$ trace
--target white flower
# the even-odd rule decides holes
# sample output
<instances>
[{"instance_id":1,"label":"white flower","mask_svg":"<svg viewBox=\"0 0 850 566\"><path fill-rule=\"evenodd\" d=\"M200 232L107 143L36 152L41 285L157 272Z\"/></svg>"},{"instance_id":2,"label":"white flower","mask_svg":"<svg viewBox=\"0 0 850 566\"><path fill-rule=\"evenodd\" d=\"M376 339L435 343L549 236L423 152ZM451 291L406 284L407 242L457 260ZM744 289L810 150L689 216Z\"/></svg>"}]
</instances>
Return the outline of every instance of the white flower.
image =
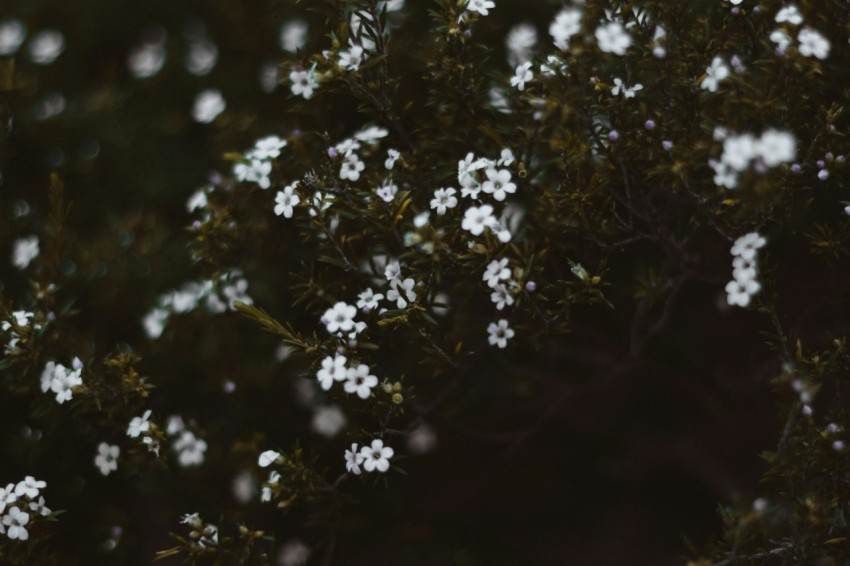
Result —
<instances>
[{"instance_id":1,"label":"white flower","mask_svg":"<svg viewBox=\"0 0 850 566\"><path fill-rule=\"evenodd\" d=\"M528 23L522 23L512 27L507 36L506 41L506 47L508 55L508 62L513 66L526 62L530 59L532 51L537 42L537 32L534 26Z\"/></svg>"},{"instance_id":2,"label":"white flower","mask_svg":"<svg viewBox=\"0 0 850 566\"><path fill-rule=\"evenodd\" d=\"M295 181L295 182L285 187L283 191L278 191L275 197L276 205L274 209L274 213L279 216L282 215L287 218L291 218L293 214L293 207L300 203L300 198L294 191L299 181Z\"/></svg>"},{"instance_id":3,"label":"white flower","mask_svg":"<svg viewBox=\"0 0 850 566\"><path fill-rule=\"evenodd\" d=\"M332 386L334 381L344 381L347 377L347 372L346 368L347 358L341 355L336 355L332 357L327 355L322 361L322 366L318 371L316 376L323 390L329 390Z\"/></svg>"},{"instance_id":4,"label":"white flower","mask_svg":"<svg viewBox=\"0 0 850 566\"><path fill-rule=\"evenodd\" d=\"M168 419L166 425L166 435L172 436L181 433L186 427L184 421L180 415L171 415Z\"/></svg>"},{"instance_id":5,"label":"white flower","mask_svg":"<svg viewBox=\"0 0 850 566\"><path fill-rule=\"evenodd\" d=\"M475 12L483 16L489 15L489 9L495 8L495 3L490 0L468 0L467 4L466 9L471 12Z\"/></svg>"},{"instance_id":6,"label":"white flower","mask_svg":"<svg viewBox=\"0 0 850 566\"><path fill-rule=\"evenodd\" d=\"M488 265L482 279L487 282L488 287L494 288L499 284L501 280L505 280L510 278L511 270L507 267L508 263L508 258L503 258L500 260L493 260Z\"/></svg>"},{"instance_id":7,"label":"white flower","mask_svg":"<svg viewBox=\"0 0 850 566\"><path fill-rule=\"evenodd\" d=\"M477 199L481 189L481 185L472 174L467 174L461 182L461 195L468 198Z\"/></svg>"},{"instance_id":8,"label":"white flower","mask_svg":"<svg viewBox=\"0 0 850 566\"><path fill-rule=\"evenodd\" d=\"M340 178L343 180L357 181L360 177L360 173L365 169L365 164L360 160L356 154L350 153L343 161L340 171Z\"/></svg>"},{"instance_id":9,"label":"white flower","mask_svg":"<svg viewBox=\"0 0 850 566\"><path fill-rule=\"evenodd\" d=\"M371 126L354 134L353 138L365 143L374 144L389 134L387 129L376 126Z\"/></svg>"},{"instance_id":10,"label":"white flower","mask_svg":"<svg viewBox=\"0 0 850 566\"><path fill-rule=\"evenodd\" d=\"M511 174L509 170L505 169L497 170L494 168L488 168L485 172L487 179L481 184L482 189L485 193L492 194L496 200L501 201L505 199L507 194L516 192L516 185L511 182Z\"/></svg>"},{"instance_id":11,"label":"white flower","mask_svg":"<svg viewBox=\"0 0 850 566\"><path fill-rule=\"evenodd\" d=\"M28 532L25 526L29 521L29 515L25 512L21 511L17 506L12 506L7 514L2 519L3 523L7 528L7 534L10 539L24 541L28 539Z\"/></svg>"},{"instance_id":12,"label":"white flower","mask_svg":"<svg viewBox=\"0 0 850 566\"><path fill-rule=\"evenodd\" d=\"M565 8L559 12L552 23L549 28L549 32L553 39L555 46L562 50L569 49L569 41L571 37L577 34L581 31L581 11L576 8Z\"/></svg>"},{"instance_id":13,"label":"white flower","mask_svg":"<svg viewBox=\"0 0 850 566\"><path fill-rule=\"evenodd\" d=\"M408 278L403 281L399 279L394 279L390 282L391 288L387 293L387 299L390 301L397 301L397 308L401 309L406 308L409 302L414 302L417 297L417 293L413 290L416 284L415 280L411 278Z\"/></svg>"},{"instance_id":14,"label":"white flower","mask_svg":"<svg viewBox=\"0 0 850 566\"><path fill-rule=\"evenodd\" d=\"M279 157L283 148L287 145L286 141L277 136L267 136L256 141L255 146L251 154L252 158L260 160L266 160Z\"/></svg>"},{"instance_id":15,"label":"white flower","mask_svg":"<svg viewBox=\"0 0 850 566\"><path fill-rule=\"evenodd\" d=\"M12 311L11 315L14 320L16 325L20 327L25 327L29 326L30 320L34 318L34 313L21 310L16 311ZM4 328L5 331L9 328Z\"/></svg>"},{"instance_id":16,"label":"white flower","mask_svg":"<svg viewBox=\"0 0 850 566\"><path fill-rule=\"evenodd\" d=\"M390 181L386 181L382 186L376 189L376 193L384 202L391 203L394 199L398 191L398 187Z\"/></svg>"},{"instance_id":17,"label":"white flower","mask_svg":"<svg viewBox=\"0 0 850 566\"><path fill-rule=\"evenodd\" d=\"M516 159L512 151L508 148L503 148L500 154L500 158L497 162L497 165L502 166L510 166Z\"/></svg>"},{"instance_id":18,"label":"white flower","mask_svg":"<svg viewBox=\"0 0 850 566\"><path fill-rule=\"evenodd\" d=\"M271 185L270 175L272 171L272 163L269 161L263 161L255 159L251 159L249 163L237 162L234 166L234 174L238 181L255 182L262 190L267 190Z\"/></svg>"},{"instance_id":19,"label":"white flower","mask_svg":"<svg viewBox=\"0 0 850 566\"><path fill-rule=\"evenodd\" d=\"M830 41L816 31L809 28L803 28L799 33L797 38L800 43L798 49L801 55L808 57L815 57L822 60L826 59L829 54L831 46Z\"/></svg>"},{"instance_id":20,"label":"white flower","mask_svg":"<svg viewBox=\"0 0 850 566\"><path fill-rule=\"evenodd\" d=\"M752 135L746 134L738 136L733 136L727 137L724 141L721 161L735 170L740 172L745 170L748 166L751 160L756 156L757 148L757 141Z\"/></svg>"},{"instance_id":21,"label":"white flower","mask_svg":"<svg viewBox=\"0 0 850 566\"><path fill-rule=\"evenodd\" d=\"M748 279L746 280L733 280L728 283L725 288L727 295L727 301L730 306L737 305L743 307L748 306L752 295L756 294L761 288L760 284L755 279Z\"/></svg>"},{"instance_id":22,"label":"white flower","mask_svg":"<svg viewBox=\"0 0 850 566\"><path fill-rule=\"evenodd\" d=\"M508 339L514 338L515 332L510 328L506 319L501 319L497 322L489 324L487 329L489 334L488 341L490 345L496 345L502 349L506 348Z\"/></svg>"},{"instance_id":23,"label":"white flower","mask_svg":"<svg viewBox=\"0 0 850 566\"><path fill-rule=\"evenodd\" d=\"M401 270L399 262L397 260L393 260L388 263L385 268L384 273L386 280L391 282L395 280L400 279L401 275Z\"/></svg>"},{"instance_id":24,"label":"white flower","mask_svg":"<svg viewBox=\"0 0 850 566\"><path fill-rule=\"evenodd\" d=\"M214 42L207 39L194 40L190 43L189 50L185 58L184 63L188 71L195 76L204 76L211 72L217 63L218 59L218 49Z\"/></svg>"},{"instance_id":25,"label":"white flower","mask_svg":"<svg viewBox=\"0 0 850 566\"><path fill-rule=\"evenodd\" d=\"M632 43L632 39L619 22L613 22L599 26L595 31L595 35L600 50L607 53L613 53L620 56L624 55Z\"/></svg>"},{"instance_id":26,"label":"white flower","mask_svg":"<svg viewBox=\"0 0 850 566\"><path fill-rule=\"evenodd\" d=\"M400 158L400 152L394 149L388 149L387 154L387 158L384 163L386 170L392 170L396 161Z\"/></svg>"},{"instance_id":27,"label":"white flower","mask_svg":"<svg viewBox=\"0 0 850 566\"><path fill-rule=\"evenodd\" d=\"M355 152L360 149L361 143L357 140L353 138L347 138L333 147L337 150L337 152L347 157Z\"/></svg>"},{"instance_id":28,"label":"white flower","mask_svg":"<svg viewBox=\"0 0 850 566\"><path fill-rule=\"evenodd\" d=\"M94 463L102 475L106 476L113 471L117 470L117 462L120 452L120 447L117 445L110 445L102 441L98 446L98 453L94 459Z\"/></svg>"},{"instance_id":29,"label":"white flower","mask_svg":"<svg viewBox=\"0 0 850 566\"><path fill-rule=\"evenodd\" d=\"M204 460L204 455L207 449L207 444L205 440L198 438L191 430L183 430L180 434L179 438L173 443L172 447L178 456L178 462L182 467L194 466L202 464Z\"/></svg>"},{"instance_id":30,"label":"white flower","mask_svg":"<svg viewBox=\"0 0 850 566\"><path fill-rule=\"evenodd\" d=\"M371 288L368 288L359 294L356 306L364 312L368 312L371 310L378 308L379 303L377 302L384 298L384 295L380 293L375 294Z\"/></svg>"},{"instance_id":31,"label":"white flower","mask_svg":"<svg viewBox=\"0 0 850 566\"><path fill-rule=\"evenodd\" d=\"M757 232L752 232L740 237L736 240L730 251L733 256L742 258L751 261L755 258L756 251L761 248L766 244L766 239Z\"/></svg>"},{"instance_id":32,"label":"white flower","mask_svg":"<svg viewBox=\"0 0 850 566\"><path fill-rule=\"evenodd\" d=\"M357 71L363 58L364 48L360 45L351 45L350 49L339 52L339 56L338 65L345 70L352 71Z\"/></svg>"},{"instance_id":33,"label":"white flower","mask_svg":"<svg viewBox=\"0 0 850 566\"><path fill-rule=\"evenodd\" d=\"M492 227L496 221L493 215L493 206L485 204L479 207L471 207L465 211L464 218L462 222L462 228L469 231L476 236L481 235L485 227Z\"/></svg>"},{"instance_id":34,"label":"white flower","mask_svg":"<svg viewBox=\"0 0 850 566\"><path fill-rule=\"evenodd\" d=\"M306 22L300 19L294 19L286 22L282 25L279 34L279 43L282 50L292 53L295 53L305 45L307 37L308 26Z\"/></svg>"},{"instance_id":35,"label":"white flower","mask_svg":"<svg viewBox=\"0 0 850 566\"><path fill-rule=\"evenodd\" d=\"M46 482L44 481L37 480L32 476L26 476L25 479L17 483L15 487L15 496L20 497L25 496L31 499L33 499L39 496L40 490L46 487Z\"/></svg>"},{"instance_id":36,"label":"white flower","mask_svg":"<svg viewBox=\"0 0 850 566\"><path fill-rule=\"evenodd\" d=\"M216 89L206 89L197 94L191 114L193 118L196 122L207 124L213 122L226 108L226 102L220 90Z\"/></svg>"},{"instance_id":37,"label":"white flower","mask_svg":"<svg viewBox=\"0 0 850 566\"><path fill-rule=\"evenodd\" d=\"M356 393L362 399L367 399L371 394L371 389L375 387L378 383L377 377L370 374L370 369L366 364L361 364L356 367L347 368L347 380L344 385L344 389L347 394Z\"/></svg>"},{"instance_id":38,"label":"white flower","mask_svg":"<svg viewBox=\"0 0 850 566\"><path fill-rule=\"evenodd\" d=\"M26 28L19 20L13 19L8 19L0 22L0 56L4 56L13 55L19 48L26 36Z\"/></svg>"},{"instance_id":39,"label":"white flower","mask_svg":"<svg viewBox=\"0 0 850 566\"><path fill-rule=\"evenodd\" d=\"M261 468L265 468L270 466L282 455L278 452L273 450L266 450L260 454L258 460L258 464Z\"/></svg>"},{"instance_id":40,"label":"white flower","mask_svg":"<svg viewBox=\"0 0 850 566\"><path fill-rule=\"evenodd\" d=\"M771 33L769 37L772 42L776 44L776 48L782 55L786 52L791 43L791 39L784 30L780 29L776 29Z\"/></svg>"},{"instance_id":41,"label":"white flower","mask_svg":"<svg viewBox=\"0 0 850 566\"><path fill-rule=\"evenodd\" d=\"M755 260L755 258L749 260L739 256L733 258L733 278L737 281L745 281L755 279L757 274Z\"/></svg>"},{"instance_id":42,"label":"white flower","mask_svg":"<svg viewBox=\"0 0 850 566\"><path fill-rule=\"evenodd\" d=\"M326 325L327 330L330 334L334 334L340 331L349 332L354 328L354 318L356 315L356 308L344 302L338 302L332 307L327 309L323 317L323 321Z\"/></svg>"},{"instance_id":43,"label":"white flower","mask_svg":"<svg viewBox=\"0 0 850 566\"><path fill-rule=\"evenodd\" d=\"M311 427L313 431L322 436L329 438L335 437L347 424L347 420L344 412L336 405L319 406L315 411L311 423Z\"/></svg>"},{"instance_id":44,"label":"white flower","mask_svg":"<svg viewBox=\"0 0 850 566\"><path fill-rule=\"evenodd\" d=\"M627 87L620 78L614 78L615 86L611 89L611 93L616 96L622 93L625 98L634 98L636 92L643 89L643 85L639 84L640 83L636 84L632 87Z\"/></svg>"},{"instance_id":45,"label":"white flower","mask_svg":"<svg viewBox=\"0 0 850 566\"><path fill-rule=\"evenodd\" d=\"M164 64L166 59L166 52L163 46L158 43L145 43L134 48L129 54L127 58L127 65L132 75L136 78L142 79L151 77L155 75L160 71Z\"/></svg>"},{"instance_id":46,"label":"white flower","mask_svg":"<svg viewBox=\"0 0 850 566\"><path fill-rule=\"evenodd\" d=\"M315 71L302 71L294 70L290 72L289 77L292 84L291 89L292 94L296 96L301 96L305 99L310 99L315 91L319 86L316 76Z\"/></svg>"},{"instance_id":47,"label":"white flower","mask_svg":"<svg viewBox=\"0 0 850 566\"><path fill-rule=\"evenodd\" d=\"M717 186L733 189L737 187L738 174L727 164L710 158L709 165L714 169L715 173L713 180Z\"/></svg>"},{"instance_id":48,"label":"white flower","mask_svg":"<svg viewBox=\"0 0 850 566\"><path fill-rule=\"evenodd\" d=\"M497 284L494 288L494 290L491 294L491 300L496 306L497 310L502 310L506 305L509 306L514 303L514 299L504 284Z\"/></svg>"},{"instance_id":49,"label":"white flower","mask_svg":"<svg viewBox=\"0 0 850 566\"><path fill-rule=\"evenodd\" d=\"M755 151L766 166L771 167L775 167L783 163L788 163L793 161L796 156L796 141L794 135L788 132L783 132L771 129L763 132L756 145Z\"/></svg>"},{"instance_id":50,"label":"white flower","mask_svg":"<svg viewBox=\"0 0 850 566\"><path fill-rule=\"evenodd\" d=\"M198 209L202 209L208 207L208 200L206 192L203 188L201 188L192 193L186 203L187 212L191 213Z\"/></svg>"},{"instance_id":51,"label":"white flower","mask_svg":"<svg viewBox=\"0 0 850 566\"><path fill-rule=\"evenodd\" d=\"M3 513L7 505L13 503L17 501L17 497L14 492L15 490L15 486L13 483L9 483L5 488L0 487L0 513Z\"/></svg>"},{"instance_id":52,"label":"white flower","mask_svg":"<svg viewBox=\"0 0 850 566\"><path fill-rule=\"evenodd\" d=\"M291 539L281 546L277 556L277 566L306 566L312 553L311 549L304 543L297 539ZM391 0L393 4L398 4L401 0ZM389 2L386 10L391 11Z\"/></svg>"},{"instance_id":53,"label":"white flower","mask_svg":"<svg viewBox=\"0 0 850 566\"><path fill-rule=\"evenodd\" d=\"M547 76L555 76L559 73L566 74L568 71L568 66L557 55L548 55L546 62L540 65L540 73Z\"/></svg>"},{"instance_id":54,"label":"white flower","mask_svg":"<svg viewBox=\"0 0 850 566\"><path fill-rule=\"evenodd\" d=\"M795 5L789 5L779 10L775 17L775 22L780 23L787 22L793 25L799 25L803 22L803 18L798 9Z\"/></svg>"},{"instance_id":55,"label":"white flower","mask_svg":"<svg viewBox=\"0 0 850 566\"><path fill-rule=\"evenodd\" d=\"M45 504L45 500L43 496L39 496L38 501L34 500L30 502L28 506L31 512L41 516L49 516L52 512Z\"/></svg>"},{"instance_id":56,"label":"white flower","mask_svg":"<svg viewBox=\"0 0 850 566\"><path fill-rule=\"evenodd\" d=\"M532 63L528 61L516 67L515 76L510 79L510 84L518 89L518 90L523 91L526 83L533 79L533 73L531 70Z\"/></svg>"},{"instance_id":57,"label":"white flower","mask_svg":"<svg viewBox=\"0 0 850 566\"><path fill-rule=\"evenodd\" d=\"M458 199L454 196L456 192L455 188L448 187L450 188L442 188L435 190L433 199L430 202L430 207L436 210L438 215L445 215L447 209L453 208L458 204Z\"/></svg>"},{"instance_id":58,"label":"white flower","mask_svg":"<svg viewBox=\"0 0 850 566\"><path fill-rule=\"evenodd\" d=\"M470 152L464 159L458 162L458 182L464 184L467 179L474 172L491 166L490 160L483 158L475 159L474 154Z\"/></svg>"},{"instance_id":59,"label":"white flower","mask_svg":"<svg viewBox=\"0 0 850 566\"><path fill-rule=\"evenodd\" d=\"M161 308L154 308L143 318L142 323L146 333L150 339L156 339L160 337L170 316L170 314L168 310Z\"/></svg>"},{"instance_id":60,"label":"white flower","mask_svg":"<svg viewBox=\"0 0 850 566\"><path fill-rule=\"evenodd\" d=\"M358 446L356 443L352 443L350 450L346 450L345 453L346 467L347 471L356 475L361 475L361 466L365 458L358 450Z\"/></svg>"},{"instance_id":61,"label":"white flower","mask_svg":"<svg viewBox=\"0 0 850 566\"><path fill-rule=\"evenodd\" d=\"M158 458L159 452L161 446L159 440L156 439L150 436L144 436L142 439L143 444L147 445L149 451L154 453Z\"/></svg>"},{"instance_id":62,"label":"white flower","mask_svg":"<svg viewBox=\"0 0 850 566\"><path fill-rule=\"evenodd\" d=\"M395 451L390 447L385 447L383 441L379 439L374 439L369 447L366 446L362 447L360 453L363 458L362 466L368 472L372 472L376 470L382 472L386 472L389 468L389 459L393 457Z\"/></svg>"},{"instance_id":63,"label":"white flower","mask_svg":"<svg viewBox=\"0 0 850 566\"><path fill-rule=\"evenodd\" d=\"M35 64L46 65L51 64L63 51L65 47L65 40L63 34L56 30L45 30L36 34L31 40L29 50L31 59Z\"/></svg>"},{"instance_id":64,"label":"white flower","mask_svg":"<svg viewBox=\"0 0 850 566\"><path fill-rule=\"evenodd\" d=\"M133 438L137 438L143 433L148 432L150 428L150 424L149 419L152 411L147 409L141 417L134 417L129 423L127 431L127 435Z\"/></svg>"},{"instance_id":65,"label":"white flower","mask_svg":"<svg viewBox=\"0 0 850 566\"><path fill-rule=\"evenodd\" d=\"M719 83L729 76L730 70L728 66L721 57L715 56L712 61L710 66L706 68L706 75L700 84L700 87L711 92L717 92Z\"/></svg>"},{"instance_id":66,"label":"white flower","mask_svg":"<svg viewBox=\"0 0 850 566\"><path fill-rule=\"evenodd\" d=\"M39 246L39 238L34 235L24 238L18 239L13 243L12 264L19 269L24 269L30 264L32 260L38 256L40 251Z\"/></svg>"}]
</instances>

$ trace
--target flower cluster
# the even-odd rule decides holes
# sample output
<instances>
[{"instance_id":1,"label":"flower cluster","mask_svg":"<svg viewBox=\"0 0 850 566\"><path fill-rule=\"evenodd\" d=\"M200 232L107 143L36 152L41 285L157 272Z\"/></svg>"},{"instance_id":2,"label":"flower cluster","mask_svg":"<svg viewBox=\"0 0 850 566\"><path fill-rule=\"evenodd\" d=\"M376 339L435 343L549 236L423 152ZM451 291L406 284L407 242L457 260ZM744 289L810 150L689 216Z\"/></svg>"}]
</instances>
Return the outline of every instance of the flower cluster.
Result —
<instances>
[{"instance_id":1,"label":"flower cluster","mask_svg":"<svg viewBox=\"0 0 850 566\"><path fill-rule=\"evenodd\" d=\"M378 378L371 374L370 368L365 364L359 364L346 368L347 358L341 355L325 357L322 361L322 367L318 370L316 377L322 389L328 391L336 380L344 382L343 387L345 392L349 394L355 394L362 399L368 399L371 395L371 391L378 383Z\"/></svg>"},{"instance_id":2,"label":"flower cluster","mask_svg":"<svg viewBox=\"0 0 850 566\"><path fill-rule=\"evenodd\" d=\"M6 354L13 354L16 352L23 333L32 330L39 330L42 326L37 323L31 325L31 321L35 318L35 313L21 310L11 312L11 319L0 322L0 330L8 333L9 337L4 350Z\"/></svg>"},{"instance_id":3,"label":"flower cluster","mask_svg":"<svg viewBox=\"0 0 850 566\"><path fill-rule=\"evenodd\" d=\"M770 39L775 45L775 51L778 56L784 56L792 44L792 28L799 26L803 23L804 19L798 8L793 4L780 8L775 17L775 22L782 25L771 32ZM823 61L829 56L831 45L830 41L819 32L809 27L802 27L797 34L797 52L804 57L815 58Z\"/></svg>"},{"instance_id":4,"label":"flower cluster","mask_svg":"<svg viewBox=\"0 0 850 566\"><path fill-rule=\"evenodd\" d=\"M172 451L176 454L178 462L182 467L188 467L201 465L204 461L205 453L207 449L207 445L206 441L200 438L191 430L187 427L182 418L178 415L172 415L168 420L166 426L166 435L171 439L171 445Z\"/></svg>"},{"instance_id":5,"label":"flower cluster","mask_svg":"<svg viewBox=\"0 0 850 566\"><path fill-rule=\"evenodd\" d=\"M287 145L287 141L275 136L270 136L257 140L254 147L244 154L244 159L235 163L233 167L234 177L241 182L255 183L260 188L266 190L271 186L270 175L272 171L273 160L279 157L283 148Z\"/></svg>"},{"instance_id":6,"label":"flower cluster","mask_svg":"<svg viewBox=\"0 0 850 566\"><path fill-rule=\"evenodd\" d=\"M234 302L238 301L247 304L252 304L253 300L247 293L248 282L243 276L241 270L234 269L223 273L215 280L191 281L186 283L178 290L169 291L159 297L158 306L149 311L142 321L145 330L149 338L156 339L161 336L172 314L181 314L190 312L199 307L204 307L209 313L221 313L234 308Z\"/></svg>"},{"instance_id":7,"label":"flower cluster","mask_svg":"<svg viewBox=\"0 0 850 566\"><path fill-rule=\"evenodd\" d=\"M57 403L62 404L73 397L73 388L83 385L82 376L82 372L83 366L81 361L75 357L70 368L63 366L52 361L47 363L41 375L41 390L45 393L49 391L55 394L55 399Z\"/></svg>"},{"instance_id":8,"label":"flower cluster","mask_svg":"<svg viewBox=\"0 0 850 566\"><path fill-rule=\"evenodd\" d=\"M364 446L360 447L355 443L351 444L351 449L345 451L346 470L355 475L360 475L363 469L368 472L387 472L390 466L389 460L394 456L394 450L390 447L385 445L381 439L374 439L369 446Z\"/></svg>"},{"instance_id":9,"label":"flower cluster","mask_svg":"<svg viewBox=\"0 0 850 566\"><path fill-rule=\"evenodd\" d=\"M148 450L158 456L163 438L164 438L159 428L149 420L153 411L147 409L141 416L133 417L129 423L126 432L127 436L133 438L137 438L141 437L142 443L147 446Z\"/></svg>"},{"instance_id":10,"label":"flower cluster","mask_svg":"<svg viewBox=\"0 0 850 566\"><path fill-rule=\"evenodd\" d=\"M464 159L458 162L457 180L461 188L461 196L478 202L479 206L473 205L466 209L461 227L475 236L481 236L486 229L494 233L500 242L506 243L511 241L512 235L506 224L506 218L504 214L501 220L494 215L494 206L488 203L480 204L486 194L499 202L504 201L508 195L516 192L517 186L512 180L512 175L509 166L517 161L510 149L503 149L499 159L478 158L472 153L468 153ZM445 192L439 196L436 192L431 205L439 210L440 199L447 198ZM438 189L444 192L449 189ZM434 206L436 200L438 205Z\"/></svg>"},{"instance_id":11,"label":"flower cluster","mask_svg":"<svg viewBox=\"0 0 850 566\"><path fill-rule=\"evenodd\" d=\"M727 299L728 305L749 306L752 296L760 292L761 286L757 279L757 251L766 244L766 239L756 232L751 232L737 239L731 249L733 270L733 279L726 285Z\"/></svg>"},{"instance_id":12,"label":"flower cluster","mask_svg":"<svg viewBox=\"0 0 850 566\"><path fill-rule=\"evenodd\" d=\"M46 482L38 480L32 476L26 476L25 479L16 484L10 483L5 488L0 486L0 534L4 534L13 540L25 541L29 539L29 529L32 525L31 519L46 517L51 515L52 511L46 507L45 500L40 491L46 487Z\"/></svg>"},{"instance_id":13,"label":"flower cluster","mask_svg":"<svg viewBox=\"0 0 850 566\"><path fill-rule=\"evenodd\" d=\"M795 137L792 133L773 129L766 130L757 138L751 134L732 135L723 128L715 128L714 140L723 142L723 151L720 160L710 159L708 164L715 170L714 181L717 186L733 189L738 186L739 175L747 170L752 166L756 172L761 173L784 164L790 163L795 159L797 150Z\"/></svg>"}]
</instances>

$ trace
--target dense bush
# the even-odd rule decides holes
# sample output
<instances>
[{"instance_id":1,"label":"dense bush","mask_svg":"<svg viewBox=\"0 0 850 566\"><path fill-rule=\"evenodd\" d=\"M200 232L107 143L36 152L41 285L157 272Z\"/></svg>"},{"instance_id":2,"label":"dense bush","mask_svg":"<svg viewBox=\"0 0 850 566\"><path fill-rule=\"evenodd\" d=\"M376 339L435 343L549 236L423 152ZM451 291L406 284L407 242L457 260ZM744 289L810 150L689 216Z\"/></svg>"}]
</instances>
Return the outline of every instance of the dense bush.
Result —
<instances>
[{"instance_id":1,"label":"dense bush","mask_svg":"<svg viewBox=\"0 0 850 566\"><path fill-rule=\"evenodd\" d=\"M850 7L844 2L750 0L515 2L501 0L252 2L229 0L123 7L94 0L78 3L13 1L0 22L0 92L4 271L0 285L4 433L0 469L0 558L10 564L177 562L283 564L751 563L840 564L849 560L847 413L850 192L845 184Z\"/></svg>"}]
</instances>

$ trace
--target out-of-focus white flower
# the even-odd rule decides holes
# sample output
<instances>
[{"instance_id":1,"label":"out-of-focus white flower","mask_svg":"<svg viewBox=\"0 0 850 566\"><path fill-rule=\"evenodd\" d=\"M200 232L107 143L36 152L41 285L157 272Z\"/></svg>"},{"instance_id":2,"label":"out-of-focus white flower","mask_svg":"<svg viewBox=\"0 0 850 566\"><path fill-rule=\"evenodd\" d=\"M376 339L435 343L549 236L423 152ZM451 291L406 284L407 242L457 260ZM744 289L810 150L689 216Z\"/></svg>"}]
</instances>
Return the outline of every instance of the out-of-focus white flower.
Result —
<instances>
[{"instance_id":1,"label":"out-of-focus white flower","mask_svg":"<svg viewBox=\"0 0 850 566\"><path fill-rule=\"evenodd\" d=\"M631 37L619 22L612 22L600 26L596 29L595 36L600 50L607 53L613 53L620 56L624 55L633 42Z\"/></svg>"},{"instance_id":2,"label":"out-of-focus white flower","mask_svg":"<svg viewBox=\"0 0 850 566\"><path fill-rule=\"evenodd\" d=\"M33 62L40 65L48 65L55 61L65 49L65 40L63 34L57 30L50 29L41 31L34 35L30 43L29 50L30 57Z\"/></svg>"},{"instance_id":3,"label":"out-of-focus white flower","mask_svg":"<svg viewBox=\"0 0 850 566\"><path fill-rule=\"evenodd\" d=\"M214 42L207 39L201 39L190 44L188 52L185 59L185 66L190 73L197 76L203 76L211 72L217 63L218 59L218 49Z\"/></svg>"},{"instance_id":4,"label":"out-of-focus white flower","mask_svg":"<svg viewBox=\"0 0 850 566\"><path fill-rule=\"evenodd\" d=\"M201 123L210 123L216 119L226 108L226 102L220 90L216 89L205 89L196 96L191 114L195 121Z\"/></svg>"},{"instance_id":5,"label":"out-of-focus white flower","mask_svg":"<svg viewBox=\"0 0 850 566\"><path fill-rule=\"evenodd\" d=\"M6 56L15 54L22 44L26 36L26 28L23 23L15 19L7 19L0 22L0 56Z\"/></svg>"},{"instance_id":6,"label":"out-of-focus white flower","mask_svg":"<svg viewBox=\"0 0 850 566\"><path fill-rule=\"evenodd\" d=\"M12 264L19 269L25 269L39 254L39 237L32 235L27 237L16 240L13 245Z\"/></svg>"},{"instance_id":7,"label":"out-of-focus white flower","mask_svg":"<svg viewBox=\"0 0 850 566\"><path fill-rule=\"evenodd\" d=\"M296 18L283 23L280 29L279 36L280 49L294 54L306 44L308 28L308 24L304 20Z\"/></svg>"}]
</instances>

